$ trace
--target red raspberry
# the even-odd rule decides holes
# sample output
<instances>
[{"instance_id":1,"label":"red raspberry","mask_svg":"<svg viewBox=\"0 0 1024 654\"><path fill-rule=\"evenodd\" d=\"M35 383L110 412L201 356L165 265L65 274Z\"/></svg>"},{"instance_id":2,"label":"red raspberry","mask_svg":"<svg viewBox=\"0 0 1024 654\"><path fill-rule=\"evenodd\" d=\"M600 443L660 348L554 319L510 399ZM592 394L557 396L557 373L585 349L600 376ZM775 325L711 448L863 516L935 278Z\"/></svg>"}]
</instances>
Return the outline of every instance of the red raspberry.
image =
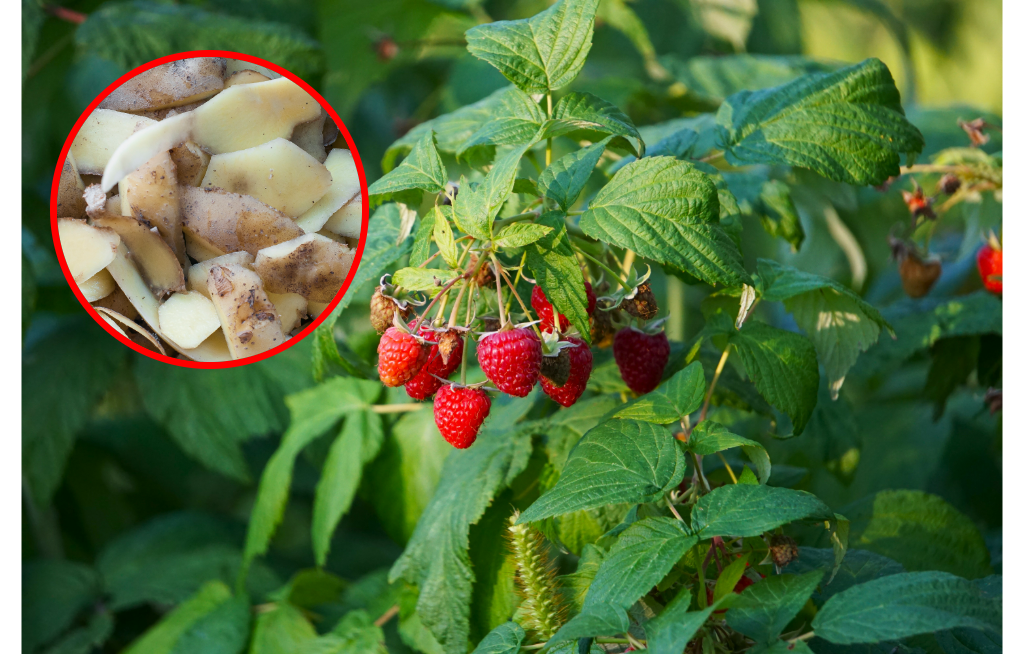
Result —
<instances>
[{"instance_id":1,"label":"red raspberry","mask_svg":"<svg viewBox=\"0 0 1024 654\"><path fill-rule=\"evenodd\" d=\"M384 333L378 346L378 370L381 381L385 386L394 387L401 386L416 376L426 362L431 349L411 334L396 327L390 327Z\"/></svg>"},{"instance_id":2,"label":"red raspberry","mask_svg":"<svg viewBox=\"0 0 1024 654\"><path fill-rule=\"evenodd\" d=\"M994 294L1002 295L1002 251L993 247L991 244L986 243L978 252L977 257L977 264L980 275L986 289Z\"/></svg>"},{"instance_id":3,"label":"red raspberry","mask_svg":"<svg viewBox=\"0 0 1024 654\"><path fill-rule=\"evenodd\" d=\"M536 312L540 322L541 330L545 332L554 332L554 309L539 285L535 285L531 295L531 305ZM593 315L596 308L596 298L590 282L584 282L587 296L587 315ZM558 315L560 331L566 332L571 323L562 313Z\"/></svg>"},{"instance_id":4,"label":"red raspberry","mask_svg":"<svg viewBox=\"0 0 1024 654\"><path fill-rule=\"evenodd\" d=\"M491 403L489 396L482 390L468 387L460 387L450 384L444 384L437 392L434 402L434 412L435 422L444 439L457 449L466 449L475 441L480 427L489 414Z\"/></svg>"},{"instance_id":5,"label":"red raspberry","mask_svg":"<svg viewBox=\"0 0 1024 654\"><path fill-rule=\"evenodd\" d=\"M545 377L540 377L540 383L543 391L554 400L565 407L571 406L575 403L585 390L592 370L593 356L589 347L583 340L569 335L566 340L577 345L568 349L571 365L569 379L563 386L557 387Z\"/></svg>"},{"instance_id":6,"label":"red raspberry","mask_svg":"<svg viewBox=\"0 0 1024 654\"><path fill-rule=\"evenodd\" d=\"M631 327L626 327L616 333L613 344L613 354L623 379L627 386L638 395L646 394L656 388L659 384L670 353L669 341L663 331L653 335L648 334Z\"/></svg>"},{"instance_id":7,"label":"red raspberry","mask_svg":"<svg viewBox=\"0 0 1024 654\"><path fill-rule=\"evenodd\" d=\"M418 328L419 335L425 339L432 342L429 351L427 362L415 377L406 384L406 392L415 399L424 400L435 394L444 383L436 377L444 379L458 369L461 364L463 353L463 340L455 333L456 345L449 356L448 362L446 365L439 353L436 341L440 335L426 324Z\"/></svg>"},{"instance_id":8,"label":"red raspberry","mask_svg":"<svg viewBox=\"0 0 1024 654\"><path fill-rule=\"evenodd\" d=\"M525 397L537 382L542 362L542 343L533 331L527 328L516 328L505 331L499 331L481 338L478 345L477 354L480 366L486 376L501 391L516 397Z\"/></svg>"}]
</instances>

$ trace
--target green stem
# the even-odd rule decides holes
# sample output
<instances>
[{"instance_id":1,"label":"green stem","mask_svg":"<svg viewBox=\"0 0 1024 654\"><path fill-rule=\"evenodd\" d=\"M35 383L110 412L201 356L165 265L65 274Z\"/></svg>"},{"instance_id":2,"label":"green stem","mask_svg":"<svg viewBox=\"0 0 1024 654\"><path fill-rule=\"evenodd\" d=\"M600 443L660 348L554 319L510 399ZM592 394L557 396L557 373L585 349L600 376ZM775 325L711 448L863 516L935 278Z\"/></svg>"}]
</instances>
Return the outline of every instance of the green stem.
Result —
<instances>
[{"instance_id":1,"label":"green stem","mask_svg":"<svg viewBox=\"0 0 1024 654\"><path fill-rule=\"evenodd\" d=\"M553 139L548 137L546 147L546 154L545 158L546 162L546 166L550 166L552 162ZM547 116L548 120L551 120L553 114L552 101L552 97L549 92L546 97L547 101Z\"/></svg>"},{"instance_id":2,"label":"green stem","mask_svg":"<svg viewBox=\"0 0 1024 654\"><path fill-rule=\"evenodd\" d=\"M620 283L623 288L629 287L628 285L622 277L601 261L581 249L577 251L590 261L604 270Z\"/></svg>"},{"instance_id":3,"label":"green stem","mask_svg":"<svg viewBox=\"0 0 1024 654\"><path fill-rule=\"evenodd\" d=\"M530 211L494 221L493 230L496 233L502 228L510 224L536 218L540 215L540 211Z\"/></svg>"},{"instance_id":4,"label":"green stem","mask_svg":"<svg viewBox=\"0 0 1024 654\"><path fill-rule=\"evenodd\" d=\"M497 301L499 313L499 322L503 328L506 322L503 298L501 288L501 275L496 274L495 277ZM499 269L499 264L496 257L492 251L490 258L496 271Z\"/></svg>"},{"instance_id":5,"label":"green stem","mask_svg":"<svg viewBox=\"0 0 1024 654\"><path fill-rule=\"evenodd\" d=\"M518 284L522 277L522 272L525 264L527 252L524 250L514 281L512 285L513 289ZM514 297L510 294L505 307L506 314L510 313L511 304Z\"/></svg>"}]
</instances>

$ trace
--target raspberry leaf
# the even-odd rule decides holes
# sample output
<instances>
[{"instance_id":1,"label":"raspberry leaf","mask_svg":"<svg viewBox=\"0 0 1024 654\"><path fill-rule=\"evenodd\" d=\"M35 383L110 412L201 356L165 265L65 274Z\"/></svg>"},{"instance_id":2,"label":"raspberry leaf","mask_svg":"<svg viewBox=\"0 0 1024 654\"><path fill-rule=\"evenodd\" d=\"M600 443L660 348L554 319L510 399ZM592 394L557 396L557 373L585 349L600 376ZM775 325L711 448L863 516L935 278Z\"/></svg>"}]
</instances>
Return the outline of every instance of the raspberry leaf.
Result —
<instances>
[{"instance_id":1,"label":"raspberry leaf","mask_svg":"<svg viewBox=\"0 0 1024 654\"><path fill-rule=\"evenodd\" d=\"M433 130L427 130L422 136L399 166L376 181L368 189L370 202L382 202L398 194L414 199L408 204L418 205L423 191L434 194L441 193L448 180L447 172L437 151L435 138Z\"/></svg>"},{"instance_id":2,"label":"raspberry leaf","mask_svg":"<svg viewBox=\"0 0 1024 654\"><path fill-rule=\"evenodd\" d=\"M1001 633L1002 602L1000 597L989 596L974 583L944 572L930 571L894 574L854 586L830 598L815 615L812 626L816 635L836 644L874 643L960 627Z\"/></svg>"},{"instance_id":3,"label":"raspberry leaf","mask_svg":"<svg viewBox=\"0 0 1024 654\"><path fill-rule=\"evenodd\" d=\"M530 522L579 510L626 502L635 503L656 501L682 481L686 465L683 449L668 428L634 420L616 420L600 424L585 435L571 452L556 485L531 505L520 517L519 522Z\"/></svg>"},{"instance_id":4,"label":"raspberry leaf","mask_svg":"<svg viewBox=\"0 0 1024 654\"><path fill-rule=\"evenodd\" d=\"M860 185L880 184L890 177L899 175L900 154L905 152L910 162L924 148L921 132L905 118L898 91L887 67L877 59L868 60L833 72L807 75L777 87L752 92L742 91L727 98L718 111L719 138L725 148L727 161L732 165L781 163L808 168L832 180Z\"/></svg>"},{"instance_id":5,"label":"raspberry leaf","mask_svg":"<svg viewBox=\"0 0 1024 654\"><path fill-rule=\"evenodd\" d=\"M445 270L433 268L416 268L408 267L398 270L393 276L393 283L409 291L419 291L427 293L431 296L436 295L444 285L459 276L459 271L453 270Z\"/></svg>"},{"instance_id":6,"label":"raspberry leaf","mask_svg":"<svg viewBox=\"0 0 1024 654\"><path fill-rule=\"evenodd\" d=\"M564 315L580 333L584 340L590 342L590 328L587 310L588 305L583 276L566 229L563 212L553 211L539 217L534 224L551 227L552 231L527 247L526 261L531 273L556 311Z\"/></svg>"},{"instance_id":7,"label":"raspberry leaf","mask_svg":"<svg viewBox=\"0 0 1024 654\"><path fill-rule=\"evenodd\" d=\"M516 147L498 158L482 182L474 185L467 183L465 177L461 178L459 192L453 204L453 220L461 231L482 240L490 240L494 219L502 206L510 197L522 156L535 143L534 139L529 142Z\"/></svg>"},{"instance_id":8,"label":"raspberry leaf","mask_svg":"<svg viewBox=\"0 0 1024 654\"><path fill-rule=\"evenodd\" d=\"M611 144L640 157L644 155L645 144L642 137L630 118L616 106L592 94L584 92L572 92L563 97L554 108L552 119L545 124L544 137L570 135L578 140L584 139L593 141L595 135L604 134L625 137L632 137L637 143L636 147L626 139L615 139Z\"/></svg>"},{"instance_id":9,"label":"raspberry leaf","mask_svg":"<svg viewBox=\"0 0 1024 654\"><path fill-rule=\"evenodd\" d=\"M450 268L456 268L458 264L459 254L452 229L449 222L452 212L452 207L441 205L431 210L430 215L433 220L433 238L438 247L441 257Z\"/></svg>"},{"instance_id":10,"label":"raspberry leaf","mask_svg":"<svg viewBox=\"0 0 1024 654\"><path fill-rule=\"evenodd\" d=\"M570 153L555 161L543 171L538 180L538 186L541 194L555 201L563 211L567 211L575 203L612 137L608 137L603 140Z\"/></svg>"},{"instance_id":11,"label":"raspberry leaf","mask_svg":"<svg viewBox=\"0 0 1024 654\"><path fill-rule=\"evenodd\" d=\"M647 643L648 649L653 654L667 654L684 650L687 645L713 612L724 605L729 606L735 601L735 596L731 594L700 611L689 611L692 596L689 590L684 588L668 605L662 613L644 624L648 639Z\"/></svg>"},{"instance_id":12,"label":"raspberry leaf","mask_svg":"<svg viewBox=\"0 0 1024 654\"><path fill-rule=\"evenodd\" d=\"M458 147L456 154L461 155L470 148L483 145L519 145L530 142L545 121L544 113L532 97L516 88L512 88L503 94L490 119Z\"/></svg>"},{"instance_id":13,"label":"raspberry leaf","mask_svg":"<svg viewBox=\"0 0 1024 654\"><path fill-rule=\"evenodd\" d=\"M616 246L634 250L640 256L675 267L711 284L739 285L752 282L743 265L739 251L719 224L719 206L718 195L713 180L690 164L667 157L648 157L627 165L597 194L580 220L580 228L588 235Z\"/></svg>"},{"instance_id":14,"label":"raspberry leaf","mask_svg":"<svg viewBox=\"0 0 1024 654\"><path fill-rule=\"evenodd\" d=\"M539 240L553 231L553 227L539 224L523 223L515 223L508 226L501 231L493 241L495 246L503 248L517 248L526 246Z\"/></svg>"},{"instance_id":15,"label":"raspberry leaf","mask_svg":"<svg viewBox=\"0 0 1024 654\"><path fill-rule=\"evenodd\" d=\"M470 53L494 66L508 79L527 93L549 93L567 85L578 75L590 50L595 15L599 0L559 0L554 5L530 18L479 25L466 32L467 48Z\"/></svg>"},{"instance_id":16,"label":"raspberry leaf","mask_svg":"<svg viewBox=\"0 0 1024 654\"><path fill-rule=\"evenodd\" d=\"M140 654L145 652L194 651L199 642L206 647L217 647L223 651L237 651L244 647L249 635L250 609L248 598L243 596L234 598L228 586L220 581L209 581L193 596L176 607L125 650L126 654Z\"/></svg>"},{"instance_id":17,"label":"raspberry leaf","mask_svg":"<svg viewBox=\"0 0 1024 654\"><path fill-rule=\"evenodd\" d=\"M511 620L497 626L482 639L472 654L517 654L526 635L522 627Z\"/></svg>"},{"instance_id":18,"label":"raspberry leaf","mask_svg":"<svg viewBox=\"0 0 1024 654\"><path fill-rule=\"evenodd\" d=\"M677 422L683 417L699 409L704 398L706 387L704 372L699 362L694 362L678 372L654 390L632 401L615 413L616 418L633 419L660 424L669 424Z\"/></svg>"},{"instance_id":19,"label":"raspberry leaf","mask_svg":"<svg viewBox=\"0 0 1024 654\"><path fill-rule=\"evenodd\" d=\"M831 509L811 493L764 485L730 484L713 490L698 500L691 515L691 525L701 539L708 539L714 536L758 536L767 531L791 522L807 519L833 521L835 517Z\"/></svg>"},{"instance_id":20,"label":"raspberry leaf","mask_svg":"<svg viewBox=\"0 0 1024 654\"><path fill-rule=\"evenodd\" d=\"M769 456L763 445L757 442L737 435L731 432L725 427L713 421L705 420L698 424L691 433L685 445L686 449L698 455L708 455L734 448L739 446L757 469L760 483L766 485L771 473L771 465Z\"/></svg>"},{"instance_id":21,"label":"raspberry leaf","mask_svg":"<svg viewBox=\"0 0 1024 654\"><path fill-rule=\"evenodd\" d=\"M824 575L824 571L814 571L801 575L788 574L768 576L749 587L735 599L725 617L730 627L761 644L770 644L778 640L787 625L805 605Z\"/></svg>"}]
</instances>

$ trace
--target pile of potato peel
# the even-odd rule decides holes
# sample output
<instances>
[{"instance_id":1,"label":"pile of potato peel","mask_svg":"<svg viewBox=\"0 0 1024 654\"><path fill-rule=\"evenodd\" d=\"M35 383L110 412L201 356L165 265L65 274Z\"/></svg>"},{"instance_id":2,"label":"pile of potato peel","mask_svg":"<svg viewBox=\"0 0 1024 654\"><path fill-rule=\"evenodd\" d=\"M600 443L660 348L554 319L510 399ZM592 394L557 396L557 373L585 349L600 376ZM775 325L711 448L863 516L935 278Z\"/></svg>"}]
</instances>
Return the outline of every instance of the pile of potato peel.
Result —
<instances>
[{"instance_id":1,"label":"pile of potato peel","mask_svg":"<svg viewBox=\"0 0 1024 654\"><path fill-rule=\"evenodd\" d=\"M294 335L326 308L340 289L351 268L362 227L362 201L357 168L335 125L315 99L294 82L255 64L222 58L202 57L175 61L141 73L112 92L84 122L61 169L57 198L58 236L68 269L84 296L110 325L130 339L159 353L202 362L237 360L266 352Z\"/></svg>"}]
</instances>

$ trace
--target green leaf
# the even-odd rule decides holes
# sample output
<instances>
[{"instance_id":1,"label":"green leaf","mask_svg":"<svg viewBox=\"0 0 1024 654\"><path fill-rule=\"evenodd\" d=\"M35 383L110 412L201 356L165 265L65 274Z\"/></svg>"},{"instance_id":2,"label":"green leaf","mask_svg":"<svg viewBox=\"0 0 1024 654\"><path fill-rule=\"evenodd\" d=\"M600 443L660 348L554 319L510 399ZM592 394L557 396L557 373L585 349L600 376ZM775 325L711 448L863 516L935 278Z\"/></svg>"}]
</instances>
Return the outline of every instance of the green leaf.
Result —
<instances>
[{"instance_id":1,"label":"green leaf","mask_svg":"<svg viewBox=\"0 0 1024 654\"><path fill-rule=\"evenodd\" d=\"M1002 604L1001 598L988 597L971 582L947 573L934 571L901 573L884 577L855 586L835 595L820 608L811 625L816 635L836 644L871 643L960 627L1001 632Z\"/></svg>"},{"instance_id":2,"label":"green leaf","mask_svg":"<svg viewBox=\"0 0 1024 654\"><path fill-rule=\"evenodd\" d=\"M473 654L518 654L521 645L525 637L525 630L515 622L510 621L500 625L487 634L477 647L473 650Z\"/></svg>"},{"instance_id":3,"label":"green leaf","mask_svg":"<svg viewBox=\"0 0 1024 654\"><path fill-rule=\"evenodd\" d=\"M731 604L735 598L732 594L700 611L688 612L691 602L691 592L684 588L668 605L663 612L643 625L648 637L647 643L649 654L676 654L684 650L693 637L715 610L726 604Z\"/></svg>"},{"instance_id":4,"label":"green leaf","mask_svg":"<svg viewBox=\"0 0 1024 654\"><path fill-rule=\"evenodd\" d=\"M847 374L861 352L865 351L874 344L883 328L895 335L892 327L878 311L846 287L828 278L804 272L768 259L758 259L759 293L764 301L782 301L794 317L798 326L809 335L826 370L834 400Z\"/></svg>"},{"instance_id":5,"label":"green leaf","mask_svg":"<svg viewBox=\"0 0 1024 654\"><path fill-rule=\"evenodd\" d=\"M332 444L317 487L313 508L312 531L313 548L318 566L325 566L333 534L342 517L348 512L362 476L363 466L376 457L384 437L384 427L381 415L368 411L359 411L347 416L340 434Z\"/></svg>"},{"instance_id":6,"label":"green leaf","mask_svg":"<svg viewBox=\"0 0 1024 654\"><path fill-rule=\"evenodd\" d=\"M801 56L785 56L750 54L699 56L683 60L671 55L663 56L662 61L675 79L685 85L688 92L719 101L739 91L754 91L780 85L806 74L832 71L835 67Z\"/></svg>"},{"instance_id":7,"label":"green leaf","mask_svg":"<svg viewBox=\"0 0 1024 654\"><path fill-rule=\"evenodd\" d=\"M433 268L417 268L407 267L396 271L393 276L393 283L409 291L419 291L427 293L432 297L441 291L445 285L458 277L461 273L456 270L452 270Z\"/></svg>"},{"instance_id":8,"label":"green leaf","mask_svg":"<svg viewBox=\"0 0 1024 654\"><path fill-rule=\"evenodd\" d=\"M589 342L590 338L589 316L587 312L588 304L582 271L567 232L563 212L553 211L544 214L535 220L535 224L551 227L552 231L544 237L528 246L526 252L526 263L533 277L555 309L566 317L580 332L583 339Z\"/></svg>"},{"instance_id":9,"label":"green leaf","mask_svg":"<svg viewBox=\"0 0 1024 654\"><path fill-rule=\"evenodd\" d=\"M583 638L592 638L596 636L612 636L625 632L629 627L629 615L626 610L617 604L595 604L564 624L548 642L553 643L562 643Z\"/></svg>"},{"instance_id":10,"label":"green leaf","mask_svg":"<svg viewBox=\"0 0 1024 654\"><path fill-rule=\"evenodd\" d=\"M528 177L517 177L513 186L513 194L527 194L535 197L539 197L542 195L537 187L537 183L532 179Z\"/></svg>"},{"instance_id":11,"label":"green leaf","mask_svg":"<svg viewBox=\"0 0 1024 654\"><path fill-rule=\"evenodd\" d=\"M758 470L758 477L761 484L766 484L770 478L771 470L771 464L768 454L763 445L755 441L736 435L720 424L709 420L704 420L695 427L684 447L695 454L705 456L736 447L741 447L746 455Z\"/></svg>"},{"instance_id":12,"label":"green leaf","mask_svg":"<svg viewBox=\"0 0 1024 654\"><path fill-rule=\"evenodd\" d=\"M257 615L248 654L289 654L297 652L315 651L317 636L316 630L299 608L286 602L278 602Z\"/></svg>"},{"instance_id":13,"label":"green leaf","mask_svg":"<svg viewBox=\"0 0 1024 654\"><path fill-rule=\"evenodd\" d=\"M198 628L210 629L212 625L206 618L212 615L226 604L233 604L231 591L222 581L211 581L203 586L193 597L178 606L124 650L125 654L162 654L183 653L179 646L182 640L191 639L193 644L204 640L189 633ZM234 619L248 622L249 614L248 602L244 603L244 611L235 610L230 612ZM237 648L225 648L225 652L239 652L244 645L247 629L237 630L231 628L231 632L240 631L241 639L236 641ZM221 619L226 619L230 616L222 614ZM225 624L220 626L225 628L230 626Z\"/></svg>"},{"instance_id":14,"label":"green leaf","mask_svg":"<svg viewBox=\"0 0 1024 654\"><path fill-rule=\"evenodd\" d=\"M470 148L483 145L521 145L530 142L538 132L545 120L545 115L535 100L529 95L516 88L512 88L502 95L500 101L494 109L491 119L485 123L458 147L456 154L461 156Z\"/></svg>"},{"instance_id":15,"label":"green leaf","mask_svg":"<svg viewBox=\"0 0 1024 654\"><path fill-rule=\"evenodd\" d=\"M387 654L387 650L384 644L385 637L381 628L374 624L373 620L365 610L356 610L345 614L331 632L319 638L315 648L316 654Z\"/></svg>"},{"instance_id":16,"label":"green leaf","mask_svg":"<svg viewBox=\"0 0 1024 654\"><path fill-rule=\"evenodd\" d=\"M718 111L719 137L725 147L727 162L736 166L754 163L781 163L804 167L832 180L859 185L880 184L890 177L899 175L900 153L906 153L910 162L925 147L922 135L904 116L899 93L887 68L878 58L832 72L808 75L774 88L754 92L742 91L730 96Z\"/></svg>"},{"instance_id":17,"label":"green leaf","mask_svg":"<svg viewBox=\"0 0 1024 654\"><path fill-rule=\"evenodd\" d=\"M178 638L170 654L192 654L196 652L207 652L211 654L242 654L249 639L252 610L247 596L236 596L222 603L197 621ZM143 648L142 652L149 652Z\"/></svg>"},{"instance_id":18,"label":"green leaf","mask_svg":"<svg viewBox=\"0 0 1024 654\"><path fill-rule=\"evenodd\" d=\"M421 218L419 227L415 234L410 254L409 263L410 266L417 267L424 263L429 257L430 253L436 215L433 210L425 216Z\"/></svg>"},{"instance_id":19,"label":"green leaf","mask_svg":"<svg viewBox=\"0 0 1024 654\"><path fill-rule=\"evenodd\" d=\"M428 215L433 223L433 239L437 243L439 251L446 264L453 269L458 266L459 253L456 245L453 231L448 221L452 214L452 206L442 205L434 207Z\"/></svg>"},{"instance_id":20,"label":"green leaf","mask_svg":"<svg viewBox=\"0 0 1024 654\"><path fill-rule=\"evenodd\" d=\"M862 499L844 508L842 512L850 521L850 546L872 551L899 562L910 571L939 570L970 578L978 578L990 574L989 554L981 534L973 522L941 498L920 491L904 490L885 490Z\"/></svg>"},{"instance_id":21,"label":"green leaf","mask_svg":"<svg viewBox=\"0 0 1024 654\"><path fill-rule=\"evenodd\" d=\"M77 433L87 422L95 406L101 399L123 363L128 352L124 346L104 332L88 316L60 319L51 329L37 328L29 332L22 354L22 468L33 502L39 507L47 506L58 488Z\"/></svg>"},{"instance_id":22,"label":"green leaf","mask_svg":"<svg viewBox=\"0 0 1024 654\"><path fill-rule=\"evenodd\" d=\"M364 410L373 403L380 394L381 388L378 382L343 378L334 378L322 384L285 399L291 413L291 423L263 472L249 524L244 553L245 564L249 565L255 557L265 554L274 533L283 516L290 488L294 463L297 456L307 445L330 429L343 416Z\"/></svg>"},{"instance_id":23,"label":"green leaf","mask_svg":"<svg viewBox=\"0 0 1024 654\"><path fill-rule=\"evenodd\" d=\"M92 615L86 625L71 630L43 650L41 654L90 654L103 646L112 634L114 630L114 618L110 612L104 611Z\"/></svg>"},{"instance_id":24,"label":"green leaf","mask_svg":"<svg viewBox=\"0 0 1024 654\"><path fill-rule=\"evenodd\" d=\"M824 601L837 593L864 582L890 575L906 572L905 568L898 562L870 551L859 549L850 549L845 555L839 567L814 596ZM835 557L832 549L805 547L799 547L799 557L787 566L787 571L798 573L816 570L829 571L833 569Z\"/></svg>"},{"instance_id":25,"label":"green leaf","mask_svg":"<svg viewBox=\"0 0 1024 654\"><path fill-rule=\"evenodd\" d=\"M800 434L806 425L817 402L817 392L820 378L813 344L804 336L770 326L762 322L753 320L747 322L740 331L732 333L730 342L736 350L747 374L760 394L774 407L787 414L793 421L794 434Z\"/></svg>"},{"instance_id":26,"label":"green leaf","mask_svg":"<svg viewBox=\"0 0 1024 654\"><path fill-rule=\"evenodd\" d=\"M552 232L554 228L546 225L531 223L513 223L504 228L496 237L493 242L495 246L505 248L518 248L534 243Z\"/></svg>"},{"instance_id":27,"label":"green leaf","mask_svg":"<svg viewBox=\"0 0 1024 654\"><path fill-rule=\"evenodd\" d=\"M700 408L704 398L706 387L704 372L699 362L694 362L681 370L653 391L631 401L616 412L615 418L632 419L660 424L669 424L674 423Z\"/></svg>"},{"instance_id":28,"label":"green leaf","mask_svg":"<svg viewBox=\"0 0 1024 654\"><path fill-rule=\"evenodd\" d=\"M22 82L24 83L27 71L32 64L35 51L42 27L46 19L46 13L40 3L35 0L21 0L21 32L22 44L21 48L22 62Z\"/></svg>"},{"instance_id":29,"label":"green leaf","mask_svg":"<svg viewBox=\"0 0 1024 654\"><path fill-rule=\"evenodd\" d=\"M823 576L823 572L816 571L802 575L771 575L747 588L733 603L726 616L726 621L730 627L751 638L757 643L770 644L779 638L787 625L805 605Z\"/></svg>"},{"instance_id":30,"label":"green leaf","mask_svg":"<svg viewBox=\"0 0 1024 654\"><path fill-rule=\"evenodd\" d=\"M732 594L740 579L743 577L747 567L750 554L749 551L730 563L720 572L716 581L713 596L713 601L719 601L723 598Z\"/></svg>"},{"instance_id":31,"label":"green leaf","mask_svg":"<svg viewBox=\"0 0 1024 654\"><path fill-rule=\"evenodd\" d=\"M583 509L624 502L639 503L656 501L681 481L685 472L685 458L682 448L668 428L634 420L617 420L603 423L586 433L572 451L556 485L531 505L520 517L519 522L530 522Z\"/></svg>"},{"instance_id":32,"label":"green leaf","mask_svg":"<svg viewBox=\"0 0 1024 654\"><path fill-rule=\"evenodd\" d=\"M281 431L285 424L285 408L281 399L283 391L264 362L238 368L219 370L196 370L169 365L139 356L135 362L135 379L142 397L143 404L154 419L162 424L182 450L208 467L234 479L244 481L249 480L249 471L241 450L241 443L252 437Z\"/></svg>"},{"instance_id":33,"label":"green leaf","mask_svg":"<svg viewBox=\"0 0 1024 654\"><path fill-rule=\"evenodd\" d=\"M627 143L627 149L639 157L643 157L645 145L642 137L630 118L616 106L598 97L586 92L572 92L563 97L554 108L551 121L545 125L545 137L570 134L581 132L580 136L590 137L594 134L609 134L615 136L631 137L637 141L637 146Z\"/></svg>"},{"instance_id":34,"label":"green leaf","mask_svg":"<svg viewBox=\"0 0 1024 654\"><path fill-rule=\"evenodd\" d=\"M820 499L808 492L761 485L738 484L719 487L698 499L691 515L691 524L702 540L716 536L740 537L758 536L769 530L794 521L807 519L818 520L834 520L834 514Z\"/></svg>"},{"instance_id":35,"label":"green leaf","mask_svg":"<svg viewBox=\"0 0 1024 654\"><path fill-rule=\"evenodd\" d=\"M612 137L608 137L603 140L570 153L556 160L541 173L538 183L541 194L555 201L563 211L568 211L578 198Z\"/></svg>"},{"instance_id":36,"label":"green leaf","mask_svg":"<svg viewBox=\"0 0 1024 654\"><path fill-rule=\"evenodd\" d=\"M549 93L567 85L578 75L590 50L594 18L598 4L598 0L559 0L554 5L530 18L511 21L499 21L475 27L466 32L467 47L470 53L494 66L507 78L527 93Z\"/></svg>"},{"instance_id":37,"label":"green leaf","mask_svg":"<svg viewBox=\"0 0 1024 654\"><path fill-rule=\"evenodd\" d=\"M597 194L580 220L580 228L588 235L616 246L631 249L641 256L676 267L704 281L729 285L752 283L744 268L738 250L719 225L719 206L716 188L712 180L691 164L666 157L649 157L628 164Z\"/></svg>"},{"instance_id":38,"label":"green leaf","mask_svg":"<svg viewBox=\"0 0 1024 654\"><path fill-rule=\"evenodd\" d=\"M71 626L78 614L98 600L102 591L102 582L96 571L84 564L58 560L39 560L22 564L22 652L31 652L54 639Z\"/></svg>"},{"instance_id":39,"label":"green leaf","mask_svg":"<svg viewBox=\"0 0 1024 654\"><path fill-rule=\"evenodd\" d=\"M320 45L301 30L281 23L260 21L219 13L214 13L192 6L135 1L109 4L89 14L87 19L75 32L75 43L78 50L114 63L126 71L163 56L181 52L217 48L259 56L272 61L304 79L315 79L323 69L323 56Z\"/></svg>"},{"instance_id":40,"label":"green leaf","mask_svg":"<svg viewBox=\"0 0 1024 654\"><path fill-rule=\"evenodd\" d=\"M453 219L460 230L478 239L487 240L491 238L494 219L501 208L510 196L522 156L536 141L532 141L514 148L498 158L484 180L474 187L467 183L464 177L460 179L460 189L453 205Z\"/></svg>"},{"instance_id":41,"label":"green leaf","mask_svg":"<svg viewBox=\"0 0 1024 654\"><path fill-rule=\"evenodd\" d=\"M798 251L805 237L804 231L795 205L790 194L790 186L779 180L769 180L763 184L760 192L758 206L760 219L763 227L768 234L777 238L781 238L790 243L793 252Z\"/></svg>"},{"instance_id":42,"label":"green leaf","mask_svg":"<svg viewBox=\"0 0 1024 654\"><path fill-rule=\"evenodd\" d=\"M412 148L411 152L399 166L376 181L367 189L371 202L385 200L396 193L413 190L436 194L442 192L448 180L446 170L437 151L434 132L427 129Z\"/></svg>"},{"instance_id":43,"label":"green leaf","mask_svg":"<svg viewBox=\"0 0 1024 654\"><path fill-rule=\"evenodd\" d=\"M403 546L411 537L418 521L433 495L441 477L442 467L446 458L453 450L443 439L438 431L431 410L407 412L392 425L378 456L366 469L365 478L374 480L369 489L370 499L377 510L377 514L389 536Z\"/></svg>"},{"instance_id":44,"label":"green leaf","mask_svg":"<svg viewBox=\"0 0 1024 654\"><path fill-rule=\"evenodd\" d=\"M517 427L515 423L530 409L532 402L519 401L496 404L472 448L452 452L445 461L439 485L419 521L406 549L391 569L389 579L393 582L403 579L420 587L415 609L421 621L446 651L466 650L469 633L469 602L475 577L467 553L470 525L477 521L491 502L526 466L530 456L533 425L529 423Z\"/></svg>"}]
</instances>

